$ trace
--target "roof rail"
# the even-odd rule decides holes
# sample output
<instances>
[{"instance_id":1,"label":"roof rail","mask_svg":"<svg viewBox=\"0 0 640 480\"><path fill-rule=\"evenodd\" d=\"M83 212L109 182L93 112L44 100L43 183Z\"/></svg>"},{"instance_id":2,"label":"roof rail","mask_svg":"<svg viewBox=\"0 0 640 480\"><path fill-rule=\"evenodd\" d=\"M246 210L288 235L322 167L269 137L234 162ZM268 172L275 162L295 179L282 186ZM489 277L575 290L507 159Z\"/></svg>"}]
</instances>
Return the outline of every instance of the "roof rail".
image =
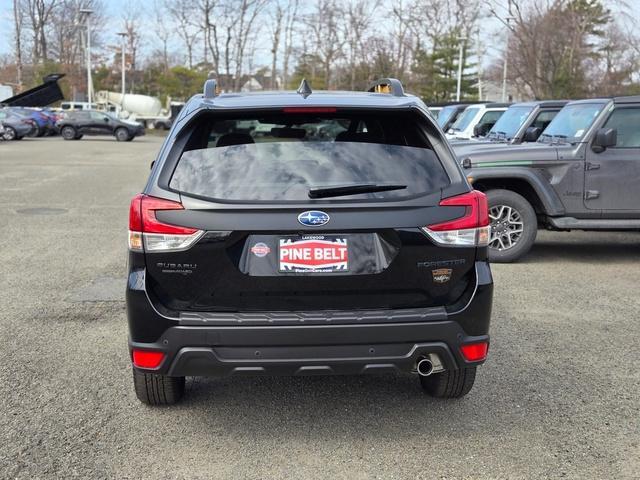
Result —
<instances>
[{"instance_id":1,"label":"roof rail","mask_svg":"<svg viewBox=\"0 0 640 480\"><path fill-rule=\"evenodd\" d=\"M402 84L399 79L391 78L382 78L377 80L372 84L369 87L367 91L375 93L387 93L399 97L405 96L404 91Z\"/></svg>"},{"instance_id":2,"label":"roof rail","mask_svg":"<svg viewBox=\"0 0 640 480\"><path fill-rule=\"evenodd\" d=\"M216 97L219 93L216 80L214 79L207 79L204 84L203 95L205 99L209 99L211 100Z\"/></svg>"}]
</instances>

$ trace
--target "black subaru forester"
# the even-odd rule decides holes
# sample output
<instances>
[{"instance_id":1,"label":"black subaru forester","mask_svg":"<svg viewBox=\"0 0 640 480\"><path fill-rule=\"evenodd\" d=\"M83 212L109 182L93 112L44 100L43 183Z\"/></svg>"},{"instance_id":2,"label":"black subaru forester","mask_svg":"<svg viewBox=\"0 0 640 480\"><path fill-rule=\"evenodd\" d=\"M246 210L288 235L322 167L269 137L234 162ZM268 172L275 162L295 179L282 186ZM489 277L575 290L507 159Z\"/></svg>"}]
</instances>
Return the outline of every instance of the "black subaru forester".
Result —
<instances>
[{"instance_id":1,"label":"black subaru forester","mask_svg":"<svg viewBox=\"0 0 640 480\"><path fill-rule=\"evenodd\" d=\"M489 223L486 197L470 187L442 133L419 98L405 94L399 80L382 78L367 92L313 92L305 80L297 92L219 94L214 80L207 80L203 94L194 96L181 111L161 149L144 190L132 200L130 209L128 280L126 296L135 391L140 401L154 405L176 403L184 393L185 376L354 374L399 372L416 373L425 391L435 397L458 398L471 391L477 367L487 357L493 284L487 257Z\"/></svg>"}]
</instances>

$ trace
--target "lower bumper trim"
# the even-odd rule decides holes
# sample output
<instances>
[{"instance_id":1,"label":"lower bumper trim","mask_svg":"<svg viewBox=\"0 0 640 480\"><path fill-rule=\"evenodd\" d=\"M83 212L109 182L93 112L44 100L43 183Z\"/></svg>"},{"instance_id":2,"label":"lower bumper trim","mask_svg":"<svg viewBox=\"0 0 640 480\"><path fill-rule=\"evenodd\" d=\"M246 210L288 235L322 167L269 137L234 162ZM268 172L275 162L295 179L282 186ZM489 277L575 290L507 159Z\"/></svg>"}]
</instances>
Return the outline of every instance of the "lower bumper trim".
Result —
<instances>
[{"instance_id":1,"label":"lower bumper trim","mask_svg":"<svg viewBox=\"0 0 640 480\"><path fill-rule=\"evenodd\" d=\"M217 348L185 347L178 352L166 373L171 376L208 376L221 377L235 375L283 375L288 376L305 375L345 375L414 372L417 361L429 355L437 355L441 362L449 368L456 368L456 361L445 343L432 343L409 345L392 345L399 353L394 356L376 356L376 350L372 347L373 352L367 357L343 357L335 356L335 349L331 347L324 347L325 357L316 356L322 352L315 348L302 353L298 348L293 357L290 350L285 347L269 352L269 358L260 358L254 354L254 358L241 358L238 354L232 358L224 357ZM357 352L360 346L353 346L353 351Z\"/></svg>"}]
</instances>

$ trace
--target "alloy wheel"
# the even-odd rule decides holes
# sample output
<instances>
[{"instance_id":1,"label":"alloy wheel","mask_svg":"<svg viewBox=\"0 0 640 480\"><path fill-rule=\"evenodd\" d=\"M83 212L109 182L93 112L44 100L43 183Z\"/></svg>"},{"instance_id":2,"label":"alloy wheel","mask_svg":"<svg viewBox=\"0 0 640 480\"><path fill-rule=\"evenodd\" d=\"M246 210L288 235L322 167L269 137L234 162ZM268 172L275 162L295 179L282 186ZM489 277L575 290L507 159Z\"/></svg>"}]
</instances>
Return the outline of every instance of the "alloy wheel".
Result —
<instances>
[{"instance_id":1,"label":"alloy wheel","mask_svg":"<svg viewBox=\"0 0 640 480\"><path fill-rule=\"evenodd\" d=\"M489 243L489 247L501 251L509 249L515 246L520 239L523 233L524 227L522 216L519 211L512 207L507 205L495 205L490 208L489 215L491 223L491 234Z\"/></svg>"},{"instance_id":2,"label":"alloy wheel","mask_svg":"<svg viewBox=\"0 0 640 480\"><path fill-rule=\"evenodd\" d=\"M16 132L13 128L9 127L5 127L5 130L3 136L4 140L9 141L13 140L17 137Z\"/></svg>"}]
</instances>

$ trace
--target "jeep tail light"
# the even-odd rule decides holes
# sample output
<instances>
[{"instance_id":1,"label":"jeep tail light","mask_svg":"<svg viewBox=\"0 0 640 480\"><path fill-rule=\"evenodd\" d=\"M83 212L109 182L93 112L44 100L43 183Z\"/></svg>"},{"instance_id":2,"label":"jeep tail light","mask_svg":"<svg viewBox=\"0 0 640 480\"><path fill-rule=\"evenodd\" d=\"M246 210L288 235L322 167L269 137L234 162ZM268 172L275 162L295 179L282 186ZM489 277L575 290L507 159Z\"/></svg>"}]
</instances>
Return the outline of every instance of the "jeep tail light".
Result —
<instances>
[{"instance_id":1,"label":"jeep tail light","mask_svg":"<svg viewBox=\"0 0 640 480\"><path fill-rule=\"evenodd\" d=\"M135 367L150 369L157 369L161 364L166 356L164 352L159 351L145 350L133 349L132 354L132 360Z\"/></svg>"},{"instance_id":2,"label":"jeep tail light","mask_svg":"<svg viewBox=\"0 0 640 480\"><path fill-rule=\"evenodd\" d=\"M129 248L133 251L160 252L186 250L200 239L204 231L192 228L163 223L156 216L156 211L171 210L181 210L185 208L179 202L138 194L131 200L129 222Z\"/></svg>"},{"instance_id":3,"label":"jeep tail light","mask_svg":"<svg viewBox=\"0 0 640 480\"><path fill-rule=\"evenodd\" d=\"M488 342L478 342L476 343L465 344L460 346L460 350L462 354L466 361L473 362L485 360L487 356L488 350Z\"/></svg>"},{"instance_id":4,"label":"jeep tail light","mask_svg":"<svg viewBox=\"0 0 640 480\"><path fill-rule=\"evenodd\" d=\"M484 193L474 190L467 193L443 199L439 204L440 206L465 207L464 214L456 219L423 227L422 229L432 240L441 245L470 247L475 246L481 247L488 245L490 233L488 206L488 202Z\"/></svg>"}]
</instances>

